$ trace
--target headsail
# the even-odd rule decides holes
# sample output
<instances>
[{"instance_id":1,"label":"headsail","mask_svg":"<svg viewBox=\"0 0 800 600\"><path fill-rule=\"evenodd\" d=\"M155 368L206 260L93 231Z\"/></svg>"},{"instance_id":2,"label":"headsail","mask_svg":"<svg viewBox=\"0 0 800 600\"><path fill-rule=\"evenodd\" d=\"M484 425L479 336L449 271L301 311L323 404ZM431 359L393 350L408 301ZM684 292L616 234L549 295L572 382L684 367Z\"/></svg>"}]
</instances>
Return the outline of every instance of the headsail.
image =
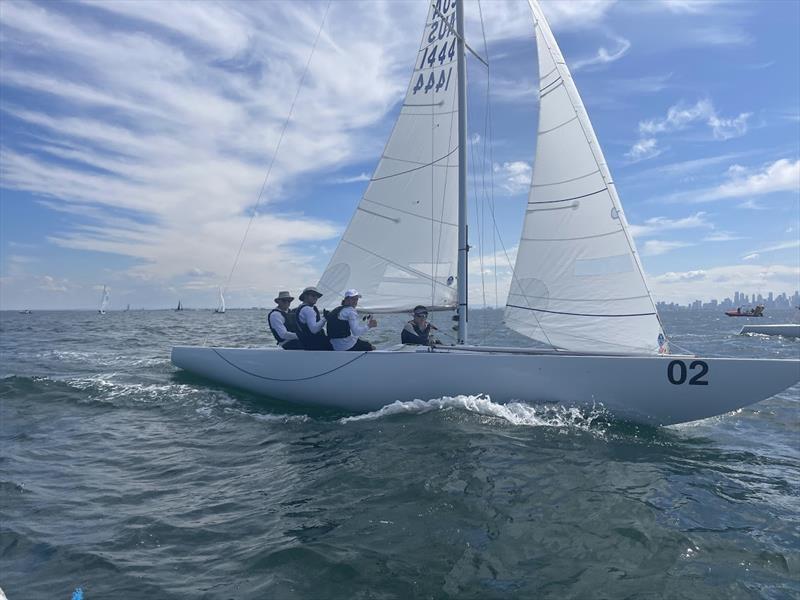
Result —
<instances>
[{"instance_id":1,"label":"headsail","mask_svg":"<svg viewBox=\"0 0 800 600\"><path fill-rule=\"evenodd\" d=\"M415 60L413 73L397 121L364 195L318 285L325 295L320 304L328 308L338 303L345 288L356 288L364 295L361 307L374 311L402 311L421 303L436 307L452 307L456 304L458 161L458 112L456 95L458 75L456 63L455 0L437 0L431 4L422 41Z\"/></svg>"},{"instance_id":2,"label":"headsail","mask_svg":"<svg viewBox=\"0 0 800 600\"><path fill-rule=\"evenodd\" d=\"M527 336L559 348L577 351L607 351L629 353L658 352L663 336L662 328L611 176L589 119L561 52L536 0L528 0L534 15L539 71L539 124L532 184L505 316L509 327Z\"/></svg>"}]
</instances>

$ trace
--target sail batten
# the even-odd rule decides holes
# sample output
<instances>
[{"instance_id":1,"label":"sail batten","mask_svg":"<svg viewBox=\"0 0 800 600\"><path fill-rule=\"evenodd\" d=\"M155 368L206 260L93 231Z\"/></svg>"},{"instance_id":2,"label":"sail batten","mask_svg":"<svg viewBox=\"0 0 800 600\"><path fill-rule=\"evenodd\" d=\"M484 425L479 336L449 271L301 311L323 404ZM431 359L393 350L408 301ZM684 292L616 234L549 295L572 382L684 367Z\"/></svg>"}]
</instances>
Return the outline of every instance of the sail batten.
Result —
<instances>
[{"instance_id":1,"label":"sail batten","mask_svg":"<svg viewBox=\"0 0 800 600\"><path fill-rule=\"evenodd\" d=\"M538 137L528 204L506 309L506 322L513 329L529 337L566 350L642 353L657 353L664 338L659 319L605 159L572 77L537 1L528 0L534 17L540 76Z\"/></svg>"},{"instance_id":2,"label":"sail batten","mask_svg":"<svg viewBox=\"0 0 800 600\"><path fill-rule=\"evenodd\" d=\"M327 309L339 304L344 290L355 287L362 295L359 309L378 311L406 311L418 304L451 308L456 306L458 251L458 176L459 154L457 86L459 79L456 56L455 3L432 2L410 80L395 125L360 201L318 284L324 295L318 304Z\"/></svg>"}]
</instances>

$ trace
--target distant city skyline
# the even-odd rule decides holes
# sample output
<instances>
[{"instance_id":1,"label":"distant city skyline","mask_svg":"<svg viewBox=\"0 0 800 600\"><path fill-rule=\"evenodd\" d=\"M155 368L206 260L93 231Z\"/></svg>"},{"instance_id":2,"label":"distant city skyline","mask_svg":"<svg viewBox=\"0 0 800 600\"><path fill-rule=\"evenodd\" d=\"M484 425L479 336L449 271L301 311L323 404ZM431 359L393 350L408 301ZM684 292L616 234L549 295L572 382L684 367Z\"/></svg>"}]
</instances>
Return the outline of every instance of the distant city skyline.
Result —
<instances>
[{"instance_id":1,"label":"distant city skyline","mask_svg":"<svg viewBox=\"0 0 800 600\"><path fill-rule=\"evenodd\" d=\"M762 305L767 309L790 309L800 306L800 291L795 290L791 295L787 292L776 293L772 291L767 292L766 296L758 291L751 294L745 292L737 291L721 300L713 298L704 301L697 299L687 304L683 304L672 302L668 303L659 301L656 306L660 309L678 307L686 307L694 309L718 308L723 309L728 309L742 307L747 307L758 304Z\"/></svg>"}]
</instances>

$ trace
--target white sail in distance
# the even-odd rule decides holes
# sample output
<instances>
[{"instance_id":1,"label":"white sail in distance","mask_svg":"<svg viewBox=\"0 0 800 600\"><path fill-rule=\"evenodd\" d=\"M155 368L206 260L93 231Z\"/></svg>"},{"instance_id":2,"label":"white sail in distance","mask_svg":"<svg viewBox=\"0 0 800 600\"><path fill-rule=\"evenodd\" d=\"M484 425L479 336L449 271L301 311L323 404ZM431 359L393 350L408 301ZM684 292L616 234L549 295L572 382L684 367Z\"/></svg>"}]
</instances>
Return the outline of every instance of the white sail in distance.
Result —
<instances>
[{"instance_id":1,"label":"white sail in distance","mask_svg":"<svg viewBox=\"0 0 800 600\"><path fill-rule=\"evenodd\" d=\"M435 0L430 7L422 40L414 62L413 73L396 123L377 166L351 220L318 285L324 296L319 304L328 308L338 305L346 288L357 288L362 295L360 309L376 312L405 311L421 303L436 308L455 307L457 294L458 188L458 135L457 70L454 0Z\"/></svg>"},{"instance_id":2,"label":"white sail in distance","mask_svg":"<svg viewBox=\"0 0 800 600\"><path fill-rule=\"evenodd\" d=\"M104 284L103 288L99 310L100 314L105 314L109 306L110 302L110 294L106 286Z\"/></svg>"},{"instance_id":3,"label":"white sail in distance","mask_svg":"<svg viewBox=\"0 0 800 600\"><path fill-rule=\"evenodd\" d=\"M225 313L226 309L224 296L223 293L221 286L219 289L219 299L218 306L215 312L220 313Z\"/></svg>"},{"instance_id":4,"label":"white sail in distance","mask_svg":"<svg viewBox=\"0 0 800 600\"><path fill-rule=\"evenodd\" d=\"M522 334L558 348L575 351L634 353L655 353L665 350L663 331L613 182L601 149L574 82L547 22L536 0L528 0L534 17L539 69L539 123L531 189L505 316L507 325Z\"/></svg>"}]
</instances>

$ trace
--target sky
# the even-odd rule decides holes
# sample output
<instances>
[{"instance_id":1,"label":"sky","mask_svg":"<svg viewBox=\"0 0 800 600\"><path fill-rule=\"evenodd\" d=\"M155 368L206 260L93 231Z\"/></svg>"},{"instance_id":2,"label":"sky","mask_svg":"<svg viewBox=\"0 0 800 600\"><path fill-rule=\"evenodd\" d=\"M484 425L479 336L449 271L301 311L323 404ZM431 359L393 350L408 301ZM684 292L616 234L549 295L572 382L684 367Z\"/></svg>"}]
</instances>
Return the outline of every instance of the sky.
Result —
<instances>
[{"instance_id":1,"label":"sky","mask_svg":"<svg viewBox=\"0 0 800 600\"><path fill-rule=\"evenodd\" d=\"M399 111L426 18L427 2L332 0L315 52L311 52L328 3L278 0L25 2L0 2L0 310L97 308L103 285L107 285L112 308L209 307L216 306L218 286L225 286L228 307L268 306L278 290L298 291L316 283L362 195ZM792 292L800 286L800 3L796 0L584 0L541 2L581 94L605 154L656 300L681 302L746 293ZM472 205L470 295L474 304L504 305L523 219L535 150L537 67L531 15L525 1L467 0L466 42L489 59L489 71L473 58L468 61L468 92L472 198L493 197L499 235L486 223L486 204ZM276 147L291 107L292 112L277 154ZM491 136L487 127L486 105L491 105Z\"/></svg>"}]
</instances>

